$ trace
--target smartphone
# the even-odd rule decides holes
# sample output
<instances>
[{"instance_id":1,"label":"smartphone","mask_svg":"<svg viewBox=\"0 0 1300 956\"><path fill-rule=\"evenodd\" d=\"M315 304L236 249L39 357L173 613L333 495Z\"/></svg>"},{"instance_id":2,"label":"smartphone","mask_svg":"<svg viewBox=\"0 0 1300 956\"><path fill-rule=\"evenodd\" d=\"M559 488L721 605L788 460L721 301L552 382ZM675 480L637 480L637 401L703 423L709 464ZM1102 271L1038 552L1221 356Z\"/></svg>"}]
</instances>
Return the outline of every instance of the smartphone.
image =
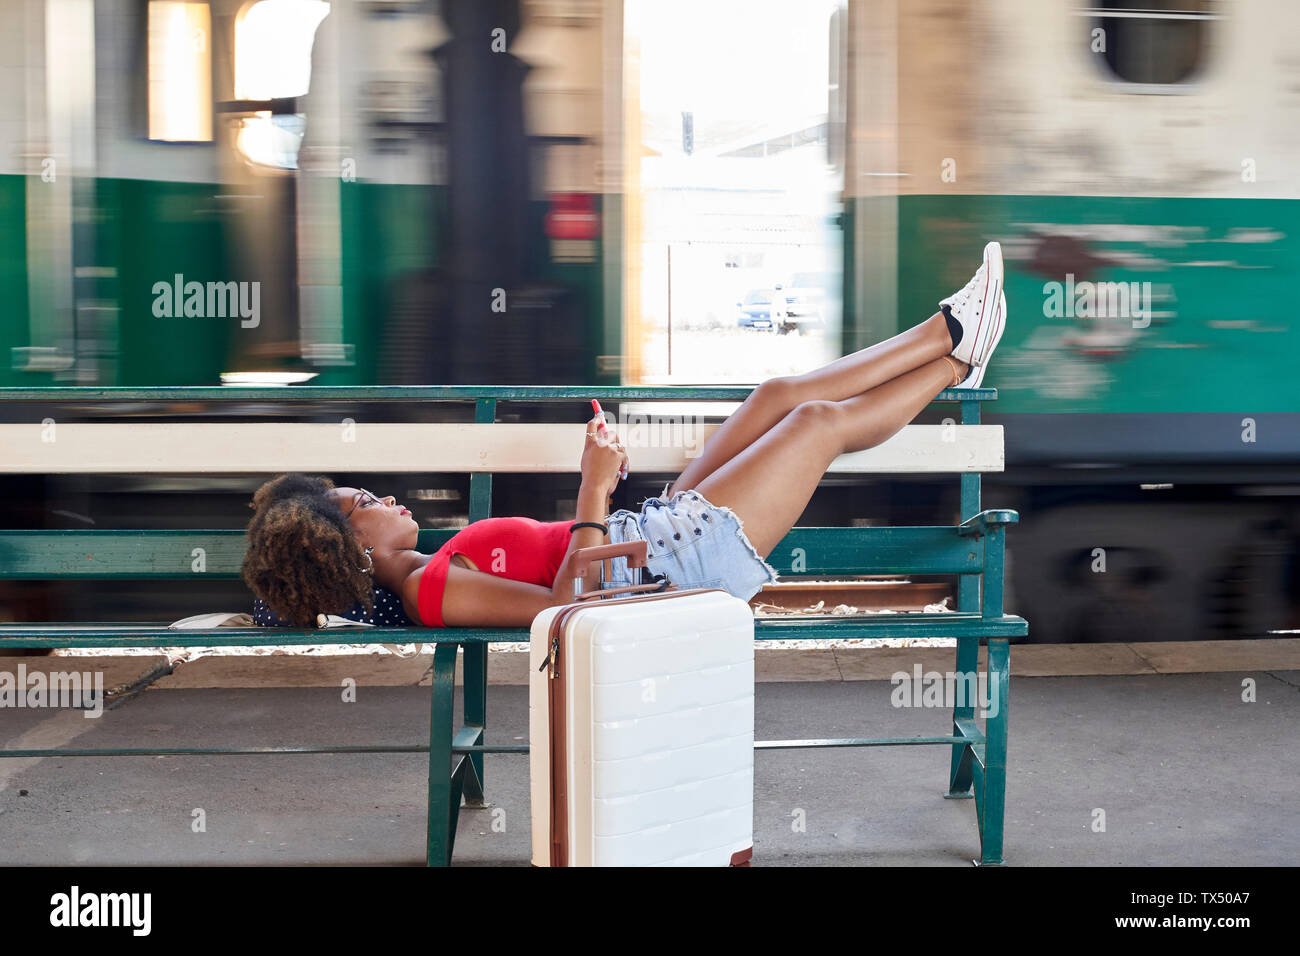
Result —
<instances>
[{"instance_id":1,"label":"smartphone","mask_svg":"<svg viewBox=\"0 0 1300 956\"><path fill-rule=\"evenodd\" d=\"M594 415L600 419L598 426L599 431L603 435L607 428L605 421L604 413L597 399L592 399L591 401ZM620 479L626 479L628 474L626 467L620 470Z\"/></svg>"}]
</instances>

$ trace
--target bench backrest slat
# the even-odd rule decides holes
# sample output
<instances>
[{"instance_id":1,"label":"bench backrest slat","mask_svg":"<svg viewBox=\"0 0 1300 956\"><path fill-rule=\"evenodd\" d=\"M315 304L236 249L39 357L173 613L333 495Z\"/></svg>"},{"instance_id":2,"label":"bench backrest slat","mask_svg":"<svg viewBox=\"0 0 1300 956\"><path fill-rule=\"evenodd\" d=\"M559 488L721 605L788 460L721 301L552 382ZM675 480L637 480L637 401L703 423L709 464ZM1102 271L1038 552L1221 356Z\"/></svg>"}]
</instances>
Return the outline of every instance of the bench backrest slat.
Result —
<instances>
[{"instance_id":1,"label":"bench backrest slat","mask_svg":"<svg viewBox=\"0 0 1300 956\"><path fill-rule=\"evenodd\" d=\"M238 578L247 542L242 530L128 530L110 531L48 530L40 531L0 531L0 579L110 579ZM971 539L957 537L951 527L803 527L792 530L767 558L782 576L979 573L983 566L983 548ZM436 551L456 529L421 530L417 547L426 554Z\"/></svg>"},{"instance_id":2,"label":"bench backrest slat","mask_svg":"<svg viewBox=\"0 0 1300 956\"><path fill-rule=\"evenodd\" d=\"M581 429L570 423L372 423L347 420L336 423L124 422L0 424L0 474L271 474L284 471L430 473L577 473L584 440ZM833 473L997 473L1004 469L1003 429L997 425L909 425L878 447L839 456L828 470ZM718 424L652 424L639 421L619 428L637 472L676 474L696 455Z\"/></svg>"},{"instance_id":3,"label":"bench backrest slat","mask_svg":"<svg viewBox=\"0 0 1300 956\"><path fill-rule=\"evenodd\" d=\"M308 404L319 402L437 402L478 400L546 402L599 400L607 405L614 401L743 401L754 388L747 385L618 385L547 386L455 385L270 386L226 385L222 386L62 386L0 387L0 403L182 402ZM970 389L945 388L936 397L935 402L980 402L997 400L997 390L989 387Z\"/></svg>"}]
</instances>

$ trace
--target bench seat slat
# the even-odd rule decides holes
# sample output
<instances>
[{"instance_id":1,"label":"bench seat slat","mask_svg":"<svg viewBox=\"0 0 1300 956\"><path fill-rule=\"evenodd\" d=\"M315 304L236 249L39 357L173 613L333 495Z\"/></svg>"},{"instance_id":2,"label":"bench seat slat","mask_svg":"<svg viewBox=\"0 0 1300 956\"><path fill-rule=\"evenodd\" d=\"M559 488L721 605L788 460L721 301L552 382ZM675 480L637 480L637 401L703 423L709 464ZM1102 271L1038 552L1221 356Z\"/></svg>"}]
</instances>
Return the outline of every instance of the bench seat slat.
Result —
<instances>
[{"instance_id":1,"label":"bench seat slat","mask_svg":"<svg viewBox=\"0 0 1300 956\"><path fill-rule=\"evenodd\" d=\"M0 654L7 648L35 648L216 647L282 645L525 642L530 638L527 628L333 628L315 631L287 628L258 628L170 629L164 625L77 623L0 625ZM760 640L794 639L989 636L1021 636L1027 633L1026 621L1013 615L984 620L977 614L956 613L936 614L895 613L858 617L756 618L755 635Z\"/></svg>"}]
</instances>

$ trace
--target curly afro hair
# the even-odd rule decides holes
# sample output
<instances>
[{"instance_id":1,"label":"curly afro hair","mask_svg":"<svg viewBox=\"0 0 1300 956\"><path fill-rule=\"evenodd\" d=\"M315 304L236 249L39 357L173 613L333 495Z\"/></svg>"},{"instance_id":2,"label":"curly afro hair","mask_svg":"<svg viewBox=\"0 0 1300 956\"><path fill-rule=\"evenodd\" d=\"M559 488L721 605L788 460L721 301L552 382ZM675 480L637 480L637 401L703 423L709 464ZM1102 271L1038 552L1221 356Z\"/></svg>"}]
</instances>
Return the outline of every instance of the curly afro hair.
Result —
<instances>
[{"instance_id":1,"label":"curly afro hair","mask_svg":"<svg viewBox=\"0 0 1300 956\"><path fill-rule=\"evenodd\" d=\"M247 529L248 547L241 570L243 581L277 616L300 627L316 627L318 613L339 614L352 610L359 601L369 613L373 608L372 576L363 569L368 563L342 509L329 493L336 485L328 478L291 473L276 477L258 488L250 505L256 512Z\"/></svg>"}]
</instances>

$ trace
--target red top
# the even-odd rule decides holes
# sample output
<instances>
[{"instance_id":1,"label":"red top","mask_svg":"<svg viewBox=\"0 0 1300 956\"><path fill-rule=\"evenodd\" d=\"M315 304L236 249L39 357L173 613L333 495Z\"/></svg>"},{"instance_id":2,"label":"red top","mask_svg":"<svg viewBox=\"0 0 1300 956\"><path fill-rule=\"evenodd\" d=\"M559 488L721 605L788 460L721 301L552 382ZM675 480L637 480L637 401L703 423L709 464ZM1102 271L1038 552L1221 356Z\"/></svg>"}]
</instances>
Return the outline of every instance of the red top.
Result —
<instances>
[{"instance_id":1,"label":"red top","mask_svg":"<svg viewBox=\"0 0 1300 956\"><path fill-rule=\"evenodd\" d=\"M571 521L542 522L526 517L496 517L475 521L454 535L435 553L422 572L418 590L418 615L423 626L444 627L442 608L449 563L453 554L464 554L473 561L478 570L514 580L552 587L569 546Z\"/></svg>"}]
</instances>

